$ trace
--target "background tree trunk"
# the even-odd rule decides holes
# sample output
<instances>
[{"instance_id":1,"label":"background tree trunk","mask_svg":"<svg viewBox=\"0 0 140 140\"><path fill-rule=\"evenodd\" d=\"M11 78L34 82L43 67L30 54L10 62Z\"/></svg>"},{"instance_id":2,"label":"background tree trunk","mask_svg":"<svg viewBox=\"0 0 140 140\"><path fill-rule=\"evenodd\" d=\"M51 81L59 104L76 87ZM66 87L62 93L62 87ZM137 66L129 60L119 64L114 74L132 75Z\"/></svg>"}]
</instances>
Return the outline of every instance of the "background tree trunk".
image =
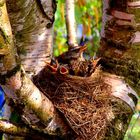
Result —
<instances>
[{"instance_id":1,"label":"background tree trunk","mask_svg":"<svg viewBox=\"0 0 140 140\"><path fill-rule=\"evenodd\" d=\"M66 0L65 3L66 1L65 6L65 18L66 22L67 34L67 39L69 46L73 46L72 47L77 45L76 36L76 30L75 15L75 8L74 10L75 6L75 0Z\"/></svg>"}]
</instances>

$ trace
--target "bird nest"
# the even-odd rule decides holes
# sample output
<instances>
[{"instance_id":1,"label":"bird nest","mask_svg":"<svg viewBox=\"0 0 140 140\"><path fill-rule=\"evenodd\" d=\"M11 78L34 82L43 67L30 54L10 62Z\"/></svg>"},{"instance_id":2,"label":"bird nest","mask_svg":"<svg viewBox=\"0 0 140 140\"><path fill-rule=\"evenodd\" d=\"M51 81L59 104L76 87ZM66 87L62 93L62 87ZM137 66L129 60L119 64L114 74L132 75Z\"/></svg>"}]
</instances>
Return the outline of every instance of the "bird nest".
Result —
<instances>
[{"instance_id":1,"label":"bird nest","mask_svg":"<svg viewBox=\"0 0 140 140\"><path fill-rule=\"evenodd\" d=\"M66 75L62 75L58 73L51 73L47 70L43 70L35 79L35 83L44 94L51 100L58 110L62 112L70 126L80 138L78 139L83 140L99 140L103 138L108 124L108 115L107 110L111 109L110 102L110 88L104 81L102 76L100 76L100 70L97 68L95 72L89 77L85 77Z\"/></svg>"}]
</instances>

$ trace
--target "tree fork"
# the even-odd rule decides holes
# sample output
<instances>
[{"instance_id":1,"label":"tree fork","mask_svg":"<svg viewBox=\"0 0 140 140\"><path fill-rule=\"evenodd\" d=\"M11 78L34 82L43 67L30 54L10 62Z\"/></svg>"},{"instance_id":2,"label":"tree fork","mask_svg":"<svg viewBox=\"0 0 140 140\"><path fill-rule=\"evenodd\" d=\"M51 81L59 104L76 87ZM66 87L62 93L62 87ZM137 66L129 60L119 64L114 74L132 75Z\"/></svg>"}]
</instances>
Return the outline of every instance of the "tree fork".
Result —
<instances>
[{"instance_id":1,"label":"tree fork","mask_svg":"<svg viewBox=\"0 0 140 140\"><path fill-rule=\"evenodd\" d=\"M5 3L2 3L0 8L1 12L0 20L1 24L0 27L2 31L0 37L0 42L2 45L1 49L0 47L1 59L1 64L2 62L0 69L1 69L0 74L5 77L5 83L3 86L3 88L8 98L12 98L12 99L15 103L19 103L26 105L26 111L28 111L32 110L39 119L44 123L47 128L45 130L48 134L53 135L64 135L67 133L67 129L63 129L68 127L65 123L63 126L63 122L57 114L53 105L49 99L38 90L29 78L28 76L24 76L27 74L25 74L23 69L15 69L18 65L17 66L18 62L16 60L17 56L16 51L14 48L13 38L11 30L10 22L9 21ZM57 125L60 124L61 126Z\"/></svg>"}]
</instances>

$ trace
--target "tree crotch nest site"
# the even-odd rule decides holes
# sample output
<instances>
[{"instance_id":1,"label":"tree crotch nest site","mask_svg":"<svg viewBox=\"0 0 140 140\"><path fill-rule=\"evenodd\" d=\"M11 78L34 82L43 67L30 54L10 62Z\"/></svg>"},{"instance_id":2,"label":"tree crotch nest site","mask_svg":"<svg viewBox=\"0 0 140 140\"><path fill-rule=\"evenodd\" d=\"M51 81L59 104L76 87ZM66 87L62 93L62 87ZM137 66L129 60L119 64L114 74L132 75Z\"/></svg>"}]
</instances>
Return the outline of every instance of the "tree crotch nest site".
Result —
<instances>
[{"instance_id":1,"label":"tree crotch nest site","mask_svg":"<svg viewBox=\"0 0 140 140\"><path fill-rule=\"evenodd\" d=\"M125 133L124 128L128 126L126 122L130 120L130 115L132 112L131 108L123 101L111 95L111 86L105 82L105 77L100 67L101 66L96 67L95 71L89 76L84 77L75 75L71 75L71 74L66 72L65 67L64 69L58 68L60 70L54 71L56 69L50 70L50 66L46 66L38 75L34 77L34 82L39 89L52 101L55 106L63 115L66 119L68 123L75 133L77 140L100 140L104 138L108 138L114 137L115 140L117 135L117 139L120 139L122 137L122 133ZM55 64L53 68L57 67ZM117 131L116 129L117 126Z\"/></svg>"}]
</instances>

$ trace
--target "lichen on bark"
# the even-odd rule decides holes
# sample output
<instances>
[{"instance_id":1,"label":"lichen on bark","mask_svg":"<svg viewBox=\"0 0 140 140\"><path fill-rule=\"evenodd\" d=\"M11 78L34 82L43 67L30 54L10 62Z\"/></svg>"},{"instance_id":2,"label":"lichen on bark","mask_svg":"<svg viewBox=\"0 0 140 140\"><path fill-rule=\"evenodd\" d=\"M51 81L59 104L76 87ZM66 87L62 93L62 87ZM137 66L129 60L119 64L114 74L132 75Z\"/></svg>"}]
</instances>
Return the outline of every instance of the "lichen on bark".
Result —
<instances>
[{"instance_id":1,"label":"lichen on bark","mask_svg":"<svg viewBox=\"0 0 140 140\"><path fill-rule=\"evenodd\" d=\"M102 58L102 62L101 62L104 68L104 70L121 76L124 76L126 81L136 90L139 95L140 95L140 89L139 91L140 81L140 49L139 45L138 45L140 41L139 38L140 34L139 33L139 28L138 19L139 11L138 13L139 8L130 6L128 5L132 2L120 1L118 2L114 0L111 0L111 2L108 2L109 5L106 4L104 7L103 26L101 34L102 37L101 42L101 46L102 46L99 51L99 56L103 57ZM104 3L108 1L104 0ZM137 12L133 12L136 10L137 8Z\"/></svg>"},{"instance_id":2,"label":"lichen on bark","mask_svg":"<svg viewBox=\"0 0 140 140\"><path fill-rule=\"evenodd\" d=\"M33 75L38 73L46 64L46 62L49 62L51 58L52 54L53 27L54 17L55 12L56 8L56 1L49 0L49 1L44 0L38 1L30 0L24 1L26 0L18 0L10 1L12 0L7 0L8 12L10 17L10 21L12 26L13 31L16 41L16 45L18 53L19 56L24 67L26 72L29 74L31 73Z\"/></svg>"},{"instance_id":3,"label":"lichen on bark","mask_svg":"<svg viewBox=\"0 0 140 140\"><path fill-rule=\"evenodd\" d=\"M15 60L16 54L16 50L14 46L12 33L11 31L11 27L9 21L9 20L7 12L6 6L5 2L0 8L1 13L0 20L0 24L1 22L0 27L0 57L1 55L0 60L0 68L1 74L6 73L8 71L13 69L16 65L16 58Z\"/></svg>"}]
</instances>

